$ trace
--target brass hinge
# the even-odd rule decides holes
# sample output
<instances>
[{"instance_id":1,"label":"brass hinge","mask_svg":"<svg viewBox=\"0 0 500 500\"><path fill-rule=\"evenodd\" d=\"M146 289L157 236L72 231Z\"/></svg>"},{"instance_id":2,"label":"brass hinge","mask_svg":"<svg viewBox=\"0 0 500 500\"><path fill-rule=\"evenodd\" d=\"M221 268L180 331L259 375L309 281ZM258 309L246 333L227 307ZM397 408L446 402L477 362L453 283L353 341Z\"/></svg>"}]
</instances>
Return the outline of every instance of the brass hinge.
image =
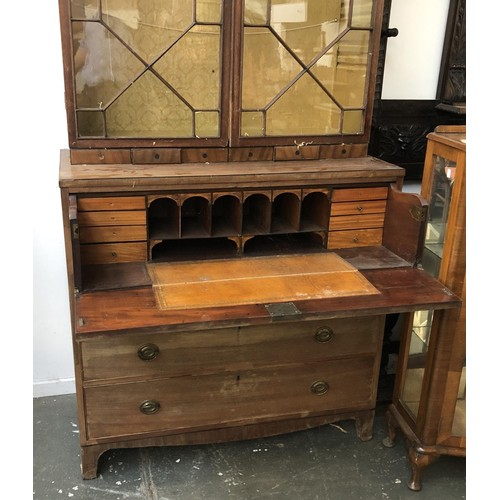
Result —
<instances>
[{"instance_id":1,"label":"brass hinge","mask_svg":"<svg viewBox=\"0 0 500 500\"><path fill-rule=\"evenodd\" d=\"M74 240L78 240L79 238L79 227L78 223L73 223L71 227L72 233L72 239Z\"/></svg>"},{"instance_id":2,"label":"brass hinge","mask_svg":"<svg viewBox=\"0 0 500 500\"><path fill-rule=\"evenodd\" d=\"M266 304L265 306L273 321L276 320L282 320L286 319L290 317L296 317L302 315L301 311L297 308L293 302L287 302L283 303L278 303Z\"/></svg>"},{"instance_id":3,"label":"brass hinge","mask_svg":"<svg viewBox=\"0 0 500 500\"><path fill-rule=\"evenodd\" d=\"M416 206L414 205L408 208L410 214L413 219L419 222L424 221L427 219L427 206Z\"/></svg>"}]
</instances>

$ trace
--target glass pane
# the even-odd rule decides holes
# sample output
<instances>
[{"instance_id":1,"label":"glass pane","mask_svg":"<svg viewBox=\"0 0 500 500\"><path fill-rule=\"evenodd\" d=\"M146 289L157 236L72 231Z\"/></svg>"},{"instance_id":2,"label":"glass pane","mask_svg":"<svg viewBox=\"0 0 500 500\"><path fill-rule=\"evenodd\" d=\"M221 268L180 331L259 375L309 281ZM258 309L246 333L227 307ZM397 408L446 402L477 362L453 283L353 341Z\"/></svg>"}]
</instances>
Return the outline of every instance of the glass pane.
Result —
<instances>
[{"instance_id":1,"label":"glass pane","mask_svg":"<svg viewBox=\"0 0 500 500\"><path fill-rule=\"evenodd\" d=\"M335 39L339 32L346 24L346 19L341 18L341 0L321 1L271 0L271 25L283 41L301 61L308 64Z\"/></svg>"},{"instance_id":2,"label":"glass pane","mask_svg":"<svg viewBox=\"0 0 500 500\"><path fill-rule=\"evenodd\" d=\"M368 31L358 30L352 30L342 37L312 68L314 74L328 90L342 107L363 107L365 103L365 93L370 35Z\"/></svg>"},{"instance_id":3,"label":"glass pane","mask_svg":"<svg viewBox=\"0 0 500 500\"><path fill-rule=\"evenodd\" d=\"M367 28L371 27L372 23L372 14L373 0L353 0L352 21L352 26L359 27Z\"/></svg>"},{"instance_id":4,"label":"glass pane","mask_svg":"<svg viewBox=\"0 0 500 500\"><path fill-rule=\"evenodd\" d=\"M261 112L242 112L241 125L241 135L245 137L247 136L256 137L264 135L264 114Z\"/></svg>"},{"instance_id":5,"label":"glass pane","mask_svg":"<svg viewBox=\"0 0 500 500\"><path fill-rule=\"evenodd\" d=\"M273 34L267 28L246 28L244 34L243 71L242 96L242 107L246 110L264 109L272 99L276 97L285 86L299 74L301 67L284 48Z\"/></svg>"},{"instance_id":6,"label":"glass pane","mask_svg":"<svg viewBox=\"0 0 500 500\"><path fill-rule=\"evenodd\" d=\"M196 22L213 23L221 23L221 0L196 0Z\"/></svg>"},{"instance_id":7,"label":"glass pane","mask_svg":"<svg viewBox=\"0 0 500 500\"><path fill-rule=\"evenodd\" d=\"M71 0L70 6L71 14L72 19L99 19L99 0Z\"/></svg>"},{"instance_id":8,"label":"glass pane","mask_svg":"<svg viewBox=\"0 0 500 500\"><path fill-rule=\"evenodd\" d=\"M193 2L182 0L102 0L102 19L128 46L148 63L152 63L158 56L185 32L189 29L194 20Z\"/></svg>"},{"instance_id":9,"label":"glass pane","mask_svg":"<svg viewBox=\"0 0 500 500\"><path fill-rule=\"evenodd\" d=\"M73 22L73 36L76 98L77 108L93 108L100 109L106 107L144 68L143 64L136 58L100 23L92 22Z\"/></svg>"},{"instance_id":10,"label":"glass pane","mask_svg":"<svg viewBox=\"0 0 500 500\"><path fill-rule=\"evenodd\" d=\"M245 24L250 25L255 24L253 25L266 24L268 21L268 12L269 4L268 0L246 0L245 3L244 20Z\"/></svg>"},{"instance_id":11,"label":"glass pane","mask_svg":"<svg viewBox=\"0 0 500 500\"><path fill-rule=\"evenodd\" d=\"M219 108L220 80L220 26L195 26L160 59L153 67L180 95L196 109L210 109L214 110Z\"/></svg>"},{"instance_id":12,"label":"glass pane","mask_svg":"<svg viewBox=\"0 0 500 500\"><path fill-rule=\"evenodd\" d=\"M359 134L363 132L364 120L364 113L361 111L345 111L343 120L342 129L343 134Z\"/></svg>"},{"instance_id":13,"label":"glass pane","mask_svg":"<svg viewBox=\"0 0 500 500\"><path fill-rule=\"evenodd\" d=\"M266 128L266 135L270 136L289 135L319 135L340 133L340 110L328 96L309 75L305 74L281 97L270 108L267 113Z\"/></svg>"},{"instance_id":14,"label":"glass pane","mask_svg":"<svg viewBox=\"0 0 500 500\"><path fill-rule=\"evenodd\" d=\"M78 111L77 114L77 119L78 129L81 136L88 137L102 137L105 135L104 128L104 119L102 111Z\"/></svg>"},{"instance_id":15,"label":"glass pane","mask_svg":"<svg viewBox=\"0 0 500 500\"><path fill-rule=\"evenodd\" d=\"M106 113L107 132L110 137L193 137L193 115L191 110L169 89L155 76L149 70L121 95L108 109Z\"/></svg>"},{"instance_id":16,"label":"glass pane","mask_svg":"<svg viewBox=\"0 0 500 500\"><path fill-rule=\"evenodd\" d=\"M462 369L459 388L457 398L452 428L452 435L457 436L466 436L466 366L464 365Z\"/></svg>"},{"instance_id":17,"label":"glass pane","mask_svg":"<svg viewBox=\"0 0 500 500\"><path fill-rule=\"evenodd\" d=\"M437 277L440 269L447 224L456 169L456 163L444 157L435 156L433 169L431 194L428 212L428 218L422 263L425 270Z\"/></svg>"},{"instance_id":18,"label":"glass pane","mask_svg":"<svg viewBox=\"0 0 500 500\"><path fill-rule=\"evenodd\" d=\"M196 112L195 115L195 129L196 137L219 137L219 112Z\"/></svg>"},{"instance_id":19,"label":"glass pane","mask_svg":"<svg viewBox=\"0 0 500 500\"><path fill-rule=\"evenodd\" d=\"M405 405L412 417L416 419L420 402L423 379L432 324L433 311L418 311L414 313L407 367L404 379L404 385L401 397L401 400Z\"/></svg>"}]
</instances>

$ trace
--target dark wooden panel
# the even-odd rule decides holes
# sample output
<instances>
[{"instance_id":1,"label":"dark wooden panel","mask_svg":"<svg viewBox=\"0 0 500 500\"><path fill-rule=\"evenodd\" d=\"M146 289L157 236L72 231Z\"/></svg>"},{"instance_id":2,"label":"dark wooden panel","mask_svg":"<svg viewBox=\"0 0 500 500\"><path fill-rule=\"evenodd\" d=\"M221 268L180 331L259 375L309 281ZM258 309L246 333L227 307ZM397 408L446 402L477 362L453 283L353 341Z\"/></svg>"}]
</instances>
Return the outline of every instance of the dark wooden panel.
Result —
<instances>
[{"instance_id":1,"label":"dark wooden panel","mask_svg":"<svg viewBox=\"0 0 500 500\"><path fill-rule=\"evenodd\" d=\"M393 163L406 169L405 180L421 180L427 144L426 136L439 125L458 125L465 124L465 116L451 113L438 109L440 101L436 100L380 100L377 105L372 125L372 131L368 151L369 155Z\"/></svg>"}]
</instances>

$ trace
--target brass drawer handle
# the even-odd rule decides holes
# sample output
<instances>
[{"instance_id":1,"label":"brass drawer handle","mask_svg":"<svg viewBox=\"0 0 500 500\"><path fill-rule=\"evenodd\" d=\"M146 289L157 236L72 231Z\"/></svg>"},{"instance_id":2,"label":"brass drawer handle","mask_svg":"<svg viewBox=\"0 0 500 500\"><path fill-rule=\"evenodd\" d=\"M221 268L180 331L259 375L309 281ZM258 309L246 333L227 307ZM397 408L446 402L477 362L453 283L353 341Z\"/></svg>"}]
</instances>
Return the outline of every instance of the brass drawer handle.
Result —
<instances>
[{"instance_id":1,"label":"brass drawer handle","mask_svg":"<svg viewBox=\"0 0 500 500\"><path fill-rule=\"evenodd\" d=\"M158 355L160 351L158 346L152 343L142 345L137 351L138 357L142 360L147 361L155 359Z\"/></svg>"},{"instance_id":2,"label":"brass drawer handle","mask_svg":"<svg viewBox=\"0 0 500 500\"><path fill-rule=\"evenodd\" d=\"M142 403L141 404L139 408L142 413L146 415L150 415L154 414L158 412L160 408L160 403L156 401L152 400L147 400Z\"/></svg>"},{"instance_id":3,"label":"brass drawer handle","mask_svg":"<svg viewBox=\"0 0 500 500\"><path fill-rule=\"evenodd\" d=\"M322 395L329 391L329 384L325 381L317 381L312 384L310 388L311 392L315 395Z\"/></svg>"},{"instance_id":4,"label":"brass drawer handle","mask_svg":"<svg viewBox=\"0 0 500 500\"><path fill-rule=\"evenodd\" d=\"M333 337L333 331L330 327L324 326L322 326L315 331L314 337L317 342L324 343L330 341Z\"/></svg>"}]
</instances>

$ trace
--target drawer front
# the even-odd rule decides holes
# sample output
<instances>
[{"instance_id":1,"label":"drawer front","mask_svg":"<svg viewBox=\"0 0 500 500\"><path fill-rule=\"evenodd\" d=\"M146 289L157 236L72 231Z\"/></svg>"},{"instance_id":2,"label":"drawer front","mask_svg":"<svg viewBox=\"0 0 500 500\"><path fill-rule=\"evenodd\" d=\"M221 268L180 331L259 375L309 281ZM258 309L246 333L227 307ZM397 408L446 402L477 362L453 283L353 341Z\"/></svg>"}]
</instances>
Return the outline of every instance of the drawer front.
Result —
<instances>
[{"instance_id":1,"label":"drawer front","mask_svg":"<svg viewBox=\"0 0 500 500\"><path fill-rule=\"evenodd\" d=\"M142 226L118 226L96 227L80 227L79 232L79 236L81 244L91 243L122 242L145 241L147 237L146 225Z\"/></svg>"},{"instance_id":2,"label":"drawer front","mask_svg":"<svg viewBox=\"0 0 500 500\"><path fill-rule=\"evenodd\" d=\"M377 246L382 244L383 229L362 229L360 230L336 231L329 233L328 244L327 249L345 248L367 246Z\"/></svg>"},{"instance_id":3,"label":"drawer front","mask_svg":"<svg viewBox=\"0 0 500 500\"><path fill-rule=\"evenodd\" d=\"M129 210L145 210L145 196L119 196L117 197L101 197L91 198L79 197L77 203L78 211L106 211Z\"/></svg>"},{"instance_id":4,"label":"drawer front","mask_svg":"<svg viewBox=\"0 0 500 500\"><path fill-rule=\"evenodd\" d=\"M96 244L81 245L80 249L81 253L81 260L83 265L120 263L144 261L147 259L147 247L146 242L138 242L136 243L118 243Z\"/></svg>"},{"instance_id":5,"label":"drawer front","mask_svg":"<svg viewBox=\"0 0 500 500\"><path fill-rule=\"evenodd\" d=\"M363 357L282 368L256 370L200 376L188 376L145 382L92 387L85 389L88 438L93 439L152 433L206 428L215 425L220 427L270 421L280 418L303 417L338 411L353 411L373 408L375 404L376 383L375 357Z\"/></svg>"},{"instance_id":6,"label":"drawer front","mask_svg":"<svg viewBox=\"0 0 500 500\"><path fill-rule=\"evenodd\" d=\"M334 189L332 197L332 201L336 203L340 202L362 200L374 200L387 199L388 193L388 187L369 187L367 188L352 188Z\"/></svg>"},{"instance_id":7,"label":"drawer front","mask_svg":"<svg viewBox=\"0 0 500 500\"><path fill-rule=\"evenodd\" d=\"M85 381L115 379L133 377L144 378L214 373L230 370L250 369L267 366L293 364L374 353L378 351L384 328L384 316L359 317L320 321L304 321L284 324L187 332L174 332L159 334L118 335L80 342L84 377Z\"/></svg>"},{"instance_id":8,"label":"drawer front","mask_svg":"<svg viewBox=\"0 0 500 500\"><path fill-rule=\"evenodd\" d=\"M359 229L382 228L384 224L385 213L377 214L357 215L333 217L330 220L330 231L340 230Z\"/></svg>"},{"instance_id":9,"label":"drawer front","mask_svg":"<svg viewBox=\"0 0 500 500\"><path fill-rule=\"evenodd\" d=\"M98 226L141 225L146 225L146 214L145 210L140 211L138 210L125 210L123 211L80 212L78 216L78 221L80 226Z\"/></svg>"},{"instance_id":10,"label":"drawer front","mask_svg":"<svg viewBox=\"0 0 500 500\"><path fill-rule=\"evenodd\" d=\"M358 215L377 213L385 213L386 205L387 204L386 200L377 200L373 201L357 201L353 202L331 203L331 216Z\"/></svg>"}]
</instances>

